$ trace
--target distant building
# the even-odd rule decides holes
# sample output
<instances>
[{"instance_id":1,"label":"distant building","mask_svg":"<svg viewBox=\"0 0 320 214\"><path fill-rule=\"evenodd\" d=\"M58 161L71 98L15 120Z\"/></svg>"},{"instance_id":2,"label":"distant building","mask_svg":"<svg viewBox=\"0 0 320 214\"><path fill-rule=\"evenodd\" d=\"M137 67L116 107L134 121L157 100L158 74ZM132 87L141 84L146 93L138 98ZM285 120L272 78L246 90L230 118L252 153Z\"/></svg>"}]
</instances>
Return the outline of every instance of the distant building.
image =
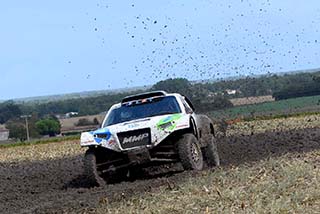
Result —
<instances>
[{"instance_id":1,"label":"distant building","mask_svg":"<svg viewBox=\"0 0 320 214\"><path fill-rule=\"evenodd\" d=\"M226 92L228 95L235 95L237 92L237 90L233 90L227 89Z\"/></svg>"},{"instance_id":2,"label":"distant building","mask_svg":"<svg viewBox=\"0 0 320 214\"><path fill-rule=\"evenodd\" d=\"M78 112L69 112L65 114L66 119L67 118L74 117L78 115Z\"/></svg>"},{"instance_id":3,"label":"distant building","mask_svg":"<svg viewBox=\"0 0 320 214\"><path fill-rule=\"evenodd\" d=\"M214 92L209 92L208 95L208 97L214 97L222 93Z\"/></svg>"},{"instance_id":4,"label":"distant building","mask_svg":"<svg viewBox=\"0 0 320 214\"><path fill-rule=\"evenodd\" d=\"M0 141L5 141L9 139L9 130L5 128L5 127L0 125Z\"/></svg>"}]
</instances>

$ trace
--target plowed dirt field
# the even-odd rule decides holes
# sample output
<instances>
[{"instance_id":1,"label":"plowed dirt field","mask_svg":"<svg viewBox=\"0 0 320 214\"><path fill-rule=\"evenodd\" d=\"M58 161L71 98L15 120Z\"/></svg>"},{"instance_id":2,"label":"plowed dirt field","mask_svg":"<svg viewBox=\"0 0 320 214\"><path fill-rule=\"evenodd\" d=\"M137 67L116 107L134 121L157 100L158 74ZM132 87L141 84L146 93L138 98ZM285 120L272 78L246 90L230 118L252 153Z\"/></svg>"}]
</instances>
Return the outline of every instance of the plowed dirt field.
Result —
<instances>
[{"instance_id":1,"label":"plowed dirt field","mask_svg":"<svg viewBox=\"0 0 320 214\"><path fill-rule=\"evenodd\" d=\"M161 186L173 184L178 185L190 178L197 176L200 172L182 172L181 167L177 164L173 166L166 166L159 168L149 168L144 170L145 174L135 181L125 181L103 187L89 188L82 176L82 158L85 150L80 148L78 142L73 141L48 144L0 149L0 213L48 213L79 212L93 209L106 200L110 203L126 200L136 195L154 191ZM320 115L312 115L311 116L239 123L233 125L228 128L226 137L220 140L218 147L222 164L221 168L226 170L230 168L244 164L254 164L261 160L281 156L289 153L297 156L305 152L320 150Z\"/></svg>"}]
</instances>

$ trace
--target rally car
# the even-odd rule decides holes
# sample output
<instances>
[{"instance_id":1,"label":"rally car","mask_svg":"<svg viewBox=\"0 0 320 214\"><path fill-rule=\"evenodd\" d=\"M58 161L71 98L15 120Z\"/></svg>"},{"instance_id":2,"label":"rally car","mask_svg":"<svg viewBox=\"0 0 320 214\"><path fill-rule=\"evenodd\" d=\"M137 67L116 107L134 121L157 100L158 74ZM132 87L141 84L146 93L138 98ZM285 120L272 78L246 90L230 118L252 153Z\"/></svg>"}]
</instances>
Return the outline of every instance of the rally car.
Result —
<instances>
[{"instance_id":1,"label":"rally car","mask_svg":"<svg viewBox=\"0 0 320 214\"><path fill-rule=\"evenodd\" d=\"M138 94L126 97L119 103L112 106L107 113L100 129L94 131L81 133L81 147L88 147L84 157L84 171L87 181L97 185L103 185L110 182L116 177L127 176L136 169L142 167L152 165L176 162L180 162L185 170L202 170L205 162L208 166L218 166L220 162L215 137L215 132L213 123L211 119L204 115L199 115L194 112L194 107L188 98L177 93L167 93L163 91L154 91L140 94Z\"/></svg>"}]
</instances>

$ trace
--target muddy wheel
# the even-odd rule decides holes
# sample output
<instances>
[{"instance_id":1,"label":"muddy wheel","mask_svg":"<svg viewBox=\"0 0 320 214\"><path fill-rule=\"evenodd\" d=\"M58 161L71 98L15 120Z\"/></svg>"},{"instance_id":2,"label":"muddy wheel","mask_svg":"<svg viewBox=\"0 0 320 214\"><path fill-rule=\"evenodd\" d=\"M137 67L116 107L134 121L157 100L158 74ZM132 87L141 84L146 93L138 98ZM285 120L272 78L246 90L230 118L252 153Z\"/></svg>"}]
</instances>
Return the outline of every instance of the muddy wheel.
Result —
<instances>
[{"instance_id":1,"label":"muddy wheel","mask_svg":"<svg viewBox=\"0 0 320 214\"><path fill-rule=\"evenodd\" d=\"M220 166L220 160L218 152L216 138L213 136L211 136L208 143L207 147L204 148L204 159L205 159L207 164L209 167Z\"/></svg>"},{"instance_id":2,"label":"muddy wheel","mask_svg":"<svg viewBox=\"0 0 320 214\"><path fill-rule=\"evenodd\" d=\"M85 154L84 159L84 173L87 180L90 184L90 185L97 186L103 186L106 184L105 180L101 177L100 173L97 169L97 164L95 151L92 149L88 149Z\"/></svg>"},{"instance_id":3,"label":"muddy wheel","mask_svg":"<svg viewBox=\"0 0 320 214\"><path fill-rule=\"evenodd\" d=\"M129 179L130 181L134 181L143 177L144 173L143 169L142 168L137 166L134 166L130 168L129 171Z\"/></svg>"},{"instance_id":4,"label":"muddy wheel","mask_svg":"<svg viewBox=\"0 0 320 214\"><path fill-rule=\"evenodd\" d=\"M185 134L178 140L177 144L178 154L181 161L182 165L185 170L202 170L203 168L203 157L201 149L197 139L196 138L193 134Z\"/></svg>"},{"instance_id":5,"label":"muddy wheel","mask_svg":"<svg viewBox=\"0 0 320 214\"><path fill-rule=\"evenodd\" d=\"M108 183L118 183L124 181L128 179L128 169L120 169L122 170L117 170L117 171L113 173L108 175L109 176Z\"/></svg>"}]
</instances>

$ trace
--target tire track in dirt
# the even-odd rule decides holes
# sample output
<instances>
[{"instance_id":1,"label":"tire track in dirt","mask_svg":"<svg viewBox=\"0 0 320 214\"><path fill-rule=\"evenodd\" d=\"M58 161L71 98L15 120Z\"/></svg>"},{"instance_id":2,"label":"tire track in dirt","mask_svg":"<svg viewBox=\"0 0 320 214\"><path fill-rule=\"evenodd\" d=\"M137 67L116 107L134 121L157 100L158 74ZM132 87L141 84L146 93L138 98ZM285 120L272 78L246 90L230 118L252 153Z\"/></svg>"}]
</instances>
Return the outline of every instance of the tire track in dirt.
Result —
<instances>
[{"instance_id":1,"label":"tire track in dirt","mask_svg":"<svg viewBox=\"0 0 320 214\"><path fill-rule=\"evenodd\" d=\"M0 210L4 213L59 213L64 211L71 212L87 208L94 207L103 200L107 199L109 201L125 200L133 195L140 194L151 191L156 191L159 186L167 185L169 189L171 185L178 185L185 182L190 178L202 172L181 172L181 166L177 164L170 168L162 167L155 170L149 167L141 178L133 182L127 181L115 184L97 188L88 188L85 181L82 177L82 155L65 158L52 160L0 163ZM293 153L295 156L302 152L320 149L320 128L314 128L310 129L294 129L280 132L274 131L249 135L238 135L225 138L221 140L218 146L221 159L222 167L236 166L244 163L248 164L267 158L280 156L287 153Z\"/></svg>"}]
</instances>

